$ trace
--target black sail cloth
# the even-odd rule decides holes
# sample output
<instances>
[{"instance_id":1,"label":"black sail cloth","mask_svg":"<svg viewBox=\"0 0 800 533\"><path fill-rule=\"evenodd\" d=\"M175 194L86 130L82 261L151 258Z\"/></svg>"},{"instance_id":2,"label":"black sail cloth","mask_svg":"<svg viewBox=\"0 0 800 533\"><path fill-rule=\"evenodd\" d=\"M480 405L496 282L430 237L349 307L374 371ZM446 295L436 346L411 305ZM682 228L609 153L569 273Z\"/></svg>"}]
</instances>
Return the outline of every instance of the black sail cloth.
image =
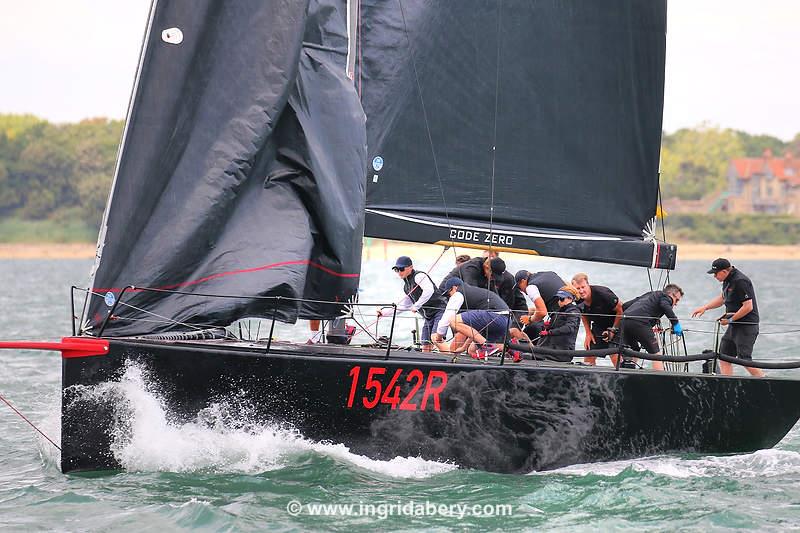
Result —
<instances>
[{"instance_id":1,"label":"black sail cloth","mask_svg":"<svg viewBox=\"0 0 800 533\"><path fill-rule=\"evenodd\" d=\"M252 296L280 296L345 302L356 293L359 278L364 195L363 173L366 149L365 118L351 81L345 75L347 45L346 6L343 0L217 2L213 0L186 2L161 0L154 3L111 196L100 237L91 297L84 318L84 329L94 334L110 309L102 297L109 292L117 298L124 286L165 288L192 293L236 295L243 298L221 299L140 291L128 292L105 331L110 335L142 334L171 329L191 329L191 325L225 325L243 316L277 316L284 321L336 315L337 307L284 301L276 306ZM162 39L162 31L179 28L184 40L174 45Z\"/></svg>"},{"instance_id":2,"label":"black sail cloth","mask_svg":"<svg viewBox=\"0 0 800 533\"><path fill-rule=\"evenodd\" d=\"M564 257L645 266L674 267L675 246L650 243L657 202L666 37L666 0L615 0L578 3L566 0L469 0L449 1L407 0L362 0L359 4L359 33L355 80L367 118L370 171L367 181L366 236L504 249Z\"/></svg>"}]
</instances>

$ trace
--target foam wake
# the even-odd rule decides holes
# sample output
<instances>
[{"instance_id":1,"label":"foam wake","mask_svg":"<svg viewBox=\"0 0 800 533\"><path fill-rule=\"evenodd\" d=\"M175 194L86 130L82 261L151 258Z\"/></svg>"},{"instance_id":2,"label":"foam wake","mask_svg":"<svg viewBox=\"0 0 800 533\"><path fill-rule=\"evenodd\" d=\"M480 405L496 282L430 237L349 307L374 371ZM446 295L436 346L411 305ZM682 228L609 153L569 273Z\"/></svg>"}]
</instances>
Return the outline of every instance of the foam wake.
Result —
<instances>
[{"instance_id":1,"label":"foam wake","mask_svg":"<svg viewBox=\"0 0 800 533\"><path fill-rule=\"evenodd\" d=\"M149 388L146 373L138 365L130 364L119 382L106 383L85 392L116 402L117 410L117 424L113 431L112 453L127 471L159 471L182 472L206 471L220 473L257 473L288 467L300 456L312 452L387 476L405 478L423 478L456 469L454 465L410 457L397 457L388 461L375 460L351 453L345 445L314 442L307 439L291 428L251 422L238 406L221 403L211 405L200 412L195 419L187 423L176 423L170 419L170 414L155 391Z\"/></svg>"},{"instance_id":2,"label":"foam wake","mask_svg":"<svg viewBox=\"0 0 800 533\"><path fill-rule=\"evenodd\" d=\"M592 475L614 477L627 470L638 472L649 472L674 478L707 477L745 478L766 477L776 477L795 474L800 474L800 452L777 449L768 449L746 454L723 456L708 456L697 458L685 458L666 456L660 456L612 462L574 465L547 472L536 472L531 475L560 475L583 476Z\"/></svg>"}]
</instances>

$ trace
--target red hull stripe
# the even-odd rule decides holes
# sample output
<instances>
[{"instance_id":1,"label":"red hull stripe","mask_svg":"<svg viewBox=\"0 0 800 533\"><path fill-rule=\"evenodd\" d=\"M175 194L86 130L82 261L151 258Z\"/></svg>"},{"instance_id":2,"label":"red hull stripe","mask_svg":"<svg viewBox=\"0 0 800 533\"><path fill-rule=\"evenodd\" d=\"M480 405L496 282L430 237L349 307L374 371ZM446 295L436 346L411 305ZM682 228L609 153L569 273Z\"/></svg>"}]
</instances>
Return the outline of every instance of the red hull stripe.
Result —
<instances>
[{"instance_id":1,"label":"red hull stripe","mask_svg":"<svg viewBox=\"0 0 800 533\"><path fill-rule=\"evenodd\" d=\"M307 260L296 260L276 263L245 269L236 270L218 273L202 278L164 286L156 287L157 289L170 290L195 285L218 278L227 276L243 274L276 268L284 266L297 265L308 265L334 276L345 278L358 278L360 274L339 273L317 263ZM122 288L94 288L93 291L101 293L106 292L120 292Z\"/></svg>"},{"instance_id":2,"label":"red hull stripe","mask_svg":"<svg viewBox=\"0 0 800 533\"><path fill-rule=\"evenodd\" d=\"M0 349L36 350L57 351L61 351L63 358L74 358L107 355L109 351L109 343L105 340L88 337L64 337L61 342L40 342L22 341L0 342Z\"/></svg>"}]
</instances>

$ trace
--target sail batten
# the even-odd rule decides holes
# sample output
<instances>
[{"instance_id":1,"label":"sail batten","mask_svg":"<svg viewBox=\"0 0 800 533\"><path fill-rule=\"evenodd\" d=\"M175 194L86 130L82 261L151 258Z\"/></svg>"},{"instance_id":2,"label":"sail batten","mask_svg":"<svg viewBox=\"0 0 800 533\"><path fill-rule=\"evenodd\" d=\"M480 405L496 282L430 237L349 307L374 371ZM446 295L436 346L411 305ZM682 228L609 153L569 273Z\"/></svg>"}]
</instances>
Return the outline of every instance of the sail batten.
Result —
<instances>
[{"instance_id":1,"label":"sail batten","mask_svg":"<svg viewBox=\"0 0 800 533\"><path fill-rule=\"evenodd\" d=\"M468 0L449 2L362 0L356 74L367 119L368 157L366 236L435 243L451 240L452 225L478 229L489 242L515 235L539 240L522 243L521 249L554 256L652 266L655 248L671 246L652 242L646 231L656 211L665 61L666 1L622 0L601 3L548 0ZM674 253L668 253L659 266L674 268ZM438 227L444 217L447 228Z\"/></svg>"}]
</instances>

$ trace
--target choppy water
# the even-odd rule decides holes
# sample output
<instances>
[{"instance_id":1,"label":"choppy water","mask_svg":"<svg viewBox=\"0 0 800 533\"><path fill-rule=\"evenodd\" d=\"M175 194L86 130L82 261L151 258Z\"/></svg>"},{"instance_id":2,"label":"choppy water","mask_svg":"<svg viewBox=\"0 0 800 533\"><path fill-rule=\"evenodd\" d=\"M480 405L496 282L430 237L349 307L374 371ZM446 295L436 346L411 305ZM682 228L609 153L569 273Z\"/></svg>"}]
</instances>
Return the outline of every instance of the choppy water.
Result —
<instances>
[{"instance_id":1,"label":"choppy water","mask_svg":"<svg viewBox=\"0 0 800 533\"><path fill-rule=\"evenodd\" d=\"M201 420L180 426L173 425L135 366L114 389L130 402L133 432L115 451L127 469L123 473L88 476L60 474L57 450L0 403L0 529L9 531L238 530L423 530L524 529L602 530L740 529L779 530L800 528L800 435L796 427L775 449L734 456L666 456L565 468L557 471L524 475L502 475L459 469L452 465L411 458L376 461L351 453L341 444L311 442L288 429L231 424L224 405L207 411ZM0 275L5 281L0 297L0 339L56 338L69 333L68 286L84 285L90 262L81 260L0 260ZM0 392L53 438L58 439L60 360L57 353L0 351ZM797 262L736 262L755 282L764 323L757 346L758 358L800 358L796 342L798 326L786 280L800 268ZM579 269L588 272L593 283L609 285L626 299L650 289L647 276L641 269L552 260L509 259L509 268L554 269L567 279ZM677 310L681 318L713 296L719 285L704 274L707 262L683 262L672 277L687 293ZM399 294L401 286L382 259L365 263L363 301L386 301ZM710 323L684 321L690 352L711 346ZM434 279L451 267L452 257L444 257L434 270ZM353 505L314 511L308 506L317 504ZM282 334L302 338L307 334L302 327ZM405 342L409 337L406 321L398 340Z\"/></svg>"}]
</instances>

